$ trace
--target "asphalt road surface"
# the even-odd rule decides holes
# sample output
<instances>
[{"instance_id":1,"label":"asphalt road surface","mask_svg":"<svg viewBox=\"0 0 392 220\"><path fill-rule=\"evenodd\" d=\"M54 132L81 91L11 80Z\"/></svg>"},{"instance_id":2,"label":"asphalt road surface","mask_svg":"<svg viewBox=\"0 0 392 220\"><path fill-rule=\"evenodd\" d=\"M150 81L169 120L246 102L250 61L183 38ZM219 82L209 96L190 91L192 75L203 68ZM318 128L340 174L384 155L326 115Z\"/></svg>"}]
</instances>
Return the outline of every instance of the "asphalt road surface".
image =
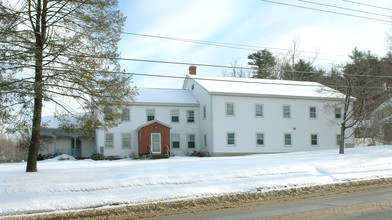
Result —
<instances>
[{"instance_id":1,"label":"asphalt road surface","mask_svg":"<svg viewBox=\"0 0 392 220\"><path fill-rule=\"evenodd\" d=\"M277 219L340 219L365 220L392 219L392 187L386 188L346 194L341 194L284 202L280 202L263 205L228 209L200 213L196 213L156 218L151 218L157 220L200 220L204 219L223 220Z\"/></svg>"}]
</instances>

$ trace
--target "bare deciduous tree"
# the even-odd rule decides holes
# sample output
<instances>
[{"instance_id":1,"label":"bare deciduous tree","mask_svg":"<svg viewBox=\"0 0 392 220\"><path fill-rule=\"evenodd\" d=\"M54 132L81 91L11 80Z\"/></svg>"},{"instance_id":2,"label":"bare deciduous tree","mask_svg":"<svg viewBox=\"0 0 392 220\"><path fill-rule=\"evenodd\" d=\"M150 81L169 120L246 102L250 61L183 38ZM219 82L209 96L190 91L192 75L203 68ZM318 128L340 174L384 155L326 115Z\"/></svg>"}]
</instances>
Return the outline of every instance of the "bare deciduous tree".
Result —
<instances>
[{"instance_id":1,"label":"bare deciduous tree","mask_svg":"<svg viewBox=\"0 0 392 220\"><path fill-rule=\"evenodd\" d=\"M227 71L226 69L223 69L222 74L223 76L230 77L245 78L249 78L251 74L251 72L249 69L245 68L242 67L238 65L238 60L239 59L235 60L231 63L231 71Z\"/></svg>"}]
</instances>

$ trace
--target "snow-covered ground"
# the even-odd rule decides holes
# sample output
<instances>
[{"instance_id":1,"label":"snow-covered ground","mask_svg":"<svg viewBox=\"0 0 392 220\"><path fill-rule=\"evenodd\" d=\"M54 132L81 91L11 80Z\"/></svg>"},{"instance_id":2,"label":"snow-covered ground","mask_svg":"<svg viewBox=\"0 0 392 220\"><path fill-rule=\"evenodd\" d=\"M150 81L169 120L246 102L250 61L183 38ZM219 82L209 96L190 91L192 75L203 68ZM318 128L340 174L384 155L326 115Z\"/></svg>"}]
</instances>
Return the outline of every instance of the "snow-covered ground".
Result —
<instances>
[{"instance_id":1,"label":"snow-covered ground","mask_svg":"<svg viewBox=\"0 0 392 220\"><path fill-rule=\"evenodd\" d=\"M25 173L25 163L0 164L0 217L17 214L68 210L107 206L107 205L136 204L184 199L256 191L256 189L269 190L362 180L392 177L392 146L346 149L346 154L338 155L338 149L334 150L280 154L242 156L238 157L219 157L213 158L179 157L157 160L135 160L127 159L112 161L74 160L60 160L54 159L38 162L38 173Z\"/></svg>"}]
</instances>

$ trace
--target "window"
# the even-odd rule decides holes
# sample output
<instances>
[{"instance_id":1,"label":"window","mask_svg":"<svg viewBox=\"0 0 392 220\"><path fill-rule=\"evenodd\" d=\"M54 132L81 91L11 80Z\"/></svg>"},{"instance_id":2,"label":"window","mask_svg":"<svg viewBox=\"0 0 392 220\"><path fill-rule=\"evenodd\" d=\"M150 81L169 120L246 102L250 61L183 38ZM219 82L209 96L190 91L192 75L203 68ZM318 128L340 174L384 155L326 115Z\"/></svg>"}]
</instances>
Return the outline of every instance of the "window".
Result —
<instances>
[{"instance_id":1,"label":"window","mask_svg":"<svg viewBox=\"0 0 392 220\"><path fill-rule=\"evenodd\" d=\"M263 146L264 144L264 134L262 133L257 133L256 136L256 142L258 146Z\"/></svg>"},{"instance_id":2,"label":"window","mask_svg":"<svg viewBox=\"0 0 392 220\"><path fill-rule=\"evenodd\" d=\"M114 147L113 138L113 134L111 133L106 133L105 136L105 147L108 148L112 148Z\"/></svg>"},{"instance_id":3,"label":"window","mask_svg":"<svg viewBox=\"0 0 392 220\"><path fill-rule=\"evenodd\" d=\"M195 148L195 135L193 134L188 134L188 141L187 139L188 143L188 148Z\"/></svg>"},{"instance_id":4,"label":"window","mask_svg":"<svg viewBox=\"0 0 392 220\"><path fill-rule=\"evenodd\" d=\"M174 109L172 110L171 111L171 121L174 122L179 122L179 111L178 109Z\"/></svg>"},{"instance_id":5,"label":"window","mask_svg":"<svg viewBox=\"0 0 392 220\"><path fill-rule=\"evenodd\" d=\"M109 110L108 108L104 114L104 120L112 120L114 115L114 110L111 108L109 108Z\"/></svg>"},{"instance_id":6,"label":"window","mask_svg":"<svg viewBox=\"0 0 392 220\"><path fill-rule=\"evenodd\" d=\"M290 106L286 105L284 105L283 108L283 118L290 118L291 116Z\"/></svg>"},{"instance_id":7,"label":"window","mask_svg":"<svg viewBox=\"0 0 392 220\"><path fill-rule=\"evenodd\" d=\"M227 145L235 145L235 133L227 133Z\"/></svg>"},{"instance_id":8,"label":"window","mask_svg":"<svg viewBox=\"0 0 392 220\"><path fill-rule=\"evenodd\" d=\"M340 119L341 118L341 114L342 108L335 108L335 117L336 119Z\"/></svg>"},{"instance_id":9,"label":"window","mask_svg":"<svg viewBox=\"0 0 392 220\"><path fill-rule=\"evenodd\" d=\"M171 136L172 148L180 148L180 134L174 133L172 133Z\"/></svg>"},{"instance_id":10,"label":"window","mask_svg":"<svg viewBox=\"0 0 392 220\"><path fill-rule=\"evenodd\" d=\"M234 104L232 103L226 103L226 116L234 116Z\"/></svg>"},{"instance_id":11,"label":"window","mask_svg":"<svg viewBox=\"0 0 392 220\"><path fill-rule=\"evenodd\" d=\"M256 104L255 107L255 116L258 117L263 117L263 105L259 104Z\"/></svg>"},{"instance_id":12,"label":"window","mask_svg":"<svg viewBox=\"0 0 392 220\"><path fill-rule=\"evenodd\" d=\"M311 134L311 146L317 146L318 144L318 135L316 134Z\"/></svg>"},{"instance_id":13,"label":"window","mask_svg":"<svg viewBox=\"0 0 392 220\"><path fill-rule=\"evenodd\" d=\"M292 144L292 135L290 134L284 134L284 145L287 146L291 146Z\"/></svg>"},{"instance_id":14,"label":"window","mask_svg":"<svg viewBox=\"0 0 392 220\"><path fill-rule=\"evenodd\" d=\"M147 121L151 121L155 119L155 109L147 109Z\"/></svg>"},{"instance_id":15,"label":"window","mask_svg":"<svg viewBox=\"0 0 392 220\"><path fill-rule=\"evenodd\" d=\"M191 89L192 90L194 90L194 84L192 84Z\"/></svg>"},{"instance_id":16,"label":"window","mask_svg":"<svg viewBox=\"0 0 392 220\"><path fill-rule=\"evenodd\" d=\"M206 106L203 106L203 118L206 119Z\"/></svg>"},{"instance_id":17,"label":"window","mask_svg":"<svg viewBox=\"0 0 392 220\"><path fill-rule=\"evenodd\" d=\"M131 133L123 133L122 136L122 148L131 148Z\"/></svg>"},{"instance_id":18,"label":"window","mask_svg":"<svg viewBox=\"0 0 392 220\"><path fill-rule=\"evenodd\" d=\"M194 111L192 110L188 110L187 113L187 122L194 122Z\"/></svg>"},{"instance_id":19,"label":"window","mask_svg":"<svg viewBox=\"0 0 392 220\"><path fill-rule=\"evenodd\" d=\"M130 121L130 110L128 109L123 109L122 112L123 118L122 116L122 121Z\"/></svg>"},{"instance_id":20,"label":"window","mask_svg":"<svg viewBox=\"0 0 392 220\"><path fill-rule=\"evenodd\" d=\"M342 135L336 135L336 145L339 146L340 146L341 136Z\"/></svg>"},{"instance_id":21,"label":"window","mask_svg":"<svg viewBox=\"0 0 392 220\"><path fill-rule=\"evenodd\" d=\"M309 113L310 115L309 116L311 119L315 119L317 117L316 108L317 107L309 107Z\"/></svg>"},{"instance_id":22,"label":"window","mask_svg":"<svg viewBox=\"0 0 392 220\"><path fill-rule=\"evenodd\" d=\"M207 146L207 135L204 135L204 146Z\"/></svg>"}]
</instances>

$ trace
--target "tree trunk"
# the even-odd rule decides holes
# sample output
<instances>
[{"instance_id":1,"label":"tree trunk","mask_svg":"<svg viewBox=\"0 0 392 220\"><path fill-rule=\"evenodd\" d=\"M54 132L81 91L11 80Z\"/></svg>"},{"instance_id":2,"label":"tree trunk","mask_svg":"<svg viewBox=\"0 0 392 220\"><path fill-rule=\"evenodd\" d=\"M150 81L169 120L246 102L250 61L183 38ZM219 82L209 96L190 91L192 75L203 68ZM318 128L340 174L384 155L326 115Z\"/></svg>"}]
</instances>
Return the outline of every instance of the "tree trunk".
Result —
<instances>
[{"instance_id":1,"label":"tree trunk","mask_svg":"<svg viewBox=\"0 0 392 220\"><path fill-rule=\"evenodd\" d=\"M29 147L28 157L27 162L26 172L37 172L37 159L39 148L40 136L41 126L42 108L43 104L42 93L42 61L42 51L40 54L36 54L35 80L34 91L35 95L34 102L34 108L33 119L32 130L31 141Z\"/></svg>"},{"instance_id":2,"label":"tree trunk","mask_svg":"<svg viewBox=\"0 0 392 220\"><path fill-rule=\"evenodd\" d=\"M35 98L34 101L34 109L33 124L32 129L31 142L29 146L28 156L27 163L26 172L37 172L37 159L39 148L40 135L41 125L42 102L42 94L40 97L37 93Z\"/></svg>"},{"instance_id":3,"label":"tree trunk","mask_svg":"<svg viewBox=\"0 0 392 220\"><path fill-rule=\"evenodd\" d=\"M34 94L34 106L33 119L31 141L29 148L26 170L26 172L37 172L37 158L40 144L41 119L42 115L43 99L43 54L46 31L46 25L47 1L45 0L42 2L37 0L36 15L35 22L31 24L35 33L35 71Z\"/></svg>"},{"instance_id":4,"label":"tree trunk","mask_svg":"<svg viewBox=\"0 0 392 220\"><path fill-rule=\"evenodd\" d=\"M344 154L344 150L345 134L345 129L346 129L345 125L346 127L345 123L342 123L341 126L340 136L341 136L339 144L339 154Z\"/></svg>"}]
</instances>

